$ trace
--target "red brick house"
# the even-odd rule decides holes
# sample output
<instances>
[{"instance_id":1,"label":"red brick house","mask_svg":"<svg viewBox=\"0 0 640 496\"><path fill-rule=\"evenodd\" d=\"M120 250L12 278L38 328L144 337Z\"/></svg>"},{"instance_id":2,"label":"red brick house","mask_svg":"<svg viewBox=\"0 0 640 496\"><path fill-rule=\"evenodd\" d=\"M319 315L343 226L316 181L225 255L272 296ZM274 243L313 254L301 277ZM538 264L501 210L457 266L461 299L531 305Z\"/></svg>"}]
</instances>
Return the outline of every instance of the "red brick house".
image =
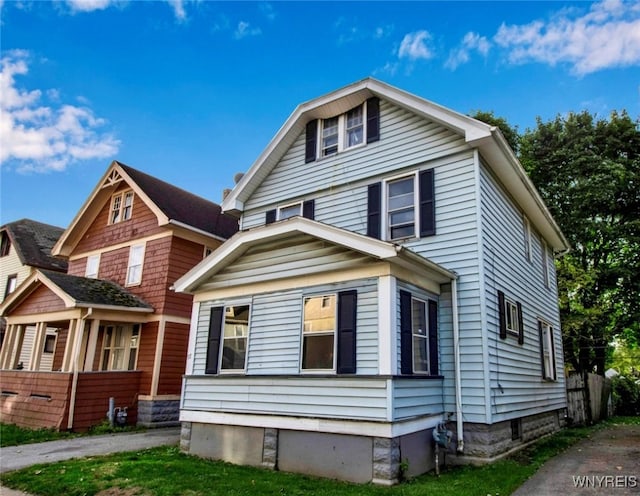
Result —
<instances>
[{"instance_id":1,"label":"red brick house","mask_svg":"<svg viewBox=\"0 0 640 496\"><path fill-rule=\"evenodd\" d=\"M128 422L148 426L158 426L177 423L182 375L185 367L192 302L192 296L175 293L169 289L175 281L237 230L237 220L222 213L219 206L123 164L114 161L52 250L52 254L68 261L68 274L38 269L0 304L0 313L7 321L6 335L0 354L1 383L0 406L3 421L24 426L84 430L105 420L110 397L115 398L115 408L127 408ZM33 339L25 343L27 329L34 334Z\"/></svg>"}]
</instances>

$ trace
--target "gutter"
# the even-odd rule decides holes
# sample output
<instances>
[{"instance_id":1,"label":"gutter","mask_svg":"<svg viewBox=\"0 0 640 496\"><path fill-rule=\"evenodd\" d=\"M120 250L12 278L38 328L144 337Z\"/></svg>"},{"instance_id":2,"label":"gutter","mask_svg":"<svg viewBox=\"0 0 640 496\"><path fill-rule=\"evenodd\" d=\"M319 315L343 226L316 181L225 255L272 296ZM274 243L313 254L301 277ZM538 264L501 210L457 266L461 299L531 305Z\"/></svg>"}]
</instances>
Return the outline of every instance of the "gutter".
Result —
<instances>
[{"instance_id":1,"label":"gutter","mask_svg":"<svg viewBox=\"0 0 640 496\"><path fill-rule=\"evenodd\" d=\"M452 297L452 310L453 330L454 352L455 397L456 420L457 426L457 452L461 455L464 451L463 418L462 417L462 396L460 354L459 325L457 290L457 285L458 275L451 281Z\"/></svg>"},{"instance_id":2,"label":"gutter","mask_svg":"<svg viewBox=\"0 0 640 496\"><path fill-rule=\"evenodd\" d=\"M214 234L192 226L186 224L182 222L178 221L174 219L169 219L167 224L173 225L205 236L222 242L226 241L226 239Z\"/></svg>"}]
</instances>

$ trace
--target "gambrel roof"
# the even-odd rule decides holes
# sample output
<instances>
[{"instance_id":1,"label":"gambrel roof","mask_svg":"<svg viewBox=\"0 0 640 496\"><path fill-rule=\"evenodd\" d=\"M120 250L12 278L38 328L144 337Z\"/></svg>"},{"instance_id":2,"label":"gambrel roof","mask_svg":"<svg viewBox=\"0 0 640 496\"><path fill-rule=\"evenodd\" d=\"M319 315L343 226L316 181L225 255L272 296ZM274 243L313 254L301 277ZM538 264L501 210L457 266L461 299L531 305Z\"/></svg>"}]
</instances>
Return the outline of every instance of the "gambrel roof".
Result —
<instances>
[{"instance_id":1,"label":"gambrel roof","mask_svg":"<svg viewBox=\"0 0 640 496\"><path fill-rule=\"evenodd\" d=\"M371 97L377 97L441 125L464 137L465 141L470 147L477 148L489 168L499 179L538 230L557 252L567 250L569 245L538 193L536 189L498 128L482 122L396 88L372 78L367 78L328 94L299 105L290 116L261 154L227 197L222 202L223 211L239 215L244 209L245 203L270 173L282 157L304 130L307 123L312 120L332 117L348 111Z\"/></svg>"},{"instance_id":2,"label":"gambrel roof","mask_svg":"<svg viewBox=\"0 0 640 496\"><path fill-rule=\"evenodd\" d=\"M111 281L75 276L63 273L45 270L38 270L24 282L17 291L8 296L6 300L0 305L0 314L5 315L10 309L14 308L27 298L39 285L44 285L61 299L67 308L98 308L132 312L152 313L154 308L137 296L131 293L121 286Z\"/></svg>"},{"instance_id":3,"label":"gambrel roof","mask_svg":"<svg viewBox=\"0 0 640 496\"><path fill-rule=\"evenodd\" d=\"M67 268L67 264L66 260L54 257L51 252L53 247L64 232L63 228L43 223L29 219L23 219L5 224L0 230L6 232L22 264L32 267L66 272Z\"/></svg>"},{"instance_id":4,"label":"gambrel roof","mask_svg":"<svg viewBox=\"0 0 640 496\"><path fill-rule=\"evenodd\" d=\"M114 161L53 249L53 253L57 255L68 256L91 224L98 212L120 185L124 181L157 217L159 226L169 225L217 240L223 241L235 233L238 228L237 220L233 217L223 213L219 205L119 162Z\"/></svg>"},{"instance_id":5,"label":"gambrel roof","mask_svg":"<svg viewBox=\"0 0 640 496\"><path fill-rule=\"evenodd\" d=\"M269 253L269 259L260 265L246 266L242 269L236 267L232 269L237 277L241 270L246 272L245 284L248 279L255 282L262 279L261 271L265 269L273 272L269 265L279 266L279 270L271 276L270 280L292 277L298 272L307 276L319 271L329 271L358 263L370 264L374 261L388 262L418 274L431 281L441 284L449 282L456 278L456 274L400 245L384 241L299 216L295 216L285 220L248 230L239 232L219 247L200 263L175 282L173 289L178 292L192 293L200 289L213 277L220 273L255 248L264 253ZM341 248L340 252L333 252L336 265L332 267L318 257L308 257L304 254L302 246L314 241L320 241L323 245L322 251L329 251L333 247ZM285 247L288 255L283 256L273 246ZM220 284L224 286L231 284L230 279L222 276Z\"/></svg>"}]
</instances>

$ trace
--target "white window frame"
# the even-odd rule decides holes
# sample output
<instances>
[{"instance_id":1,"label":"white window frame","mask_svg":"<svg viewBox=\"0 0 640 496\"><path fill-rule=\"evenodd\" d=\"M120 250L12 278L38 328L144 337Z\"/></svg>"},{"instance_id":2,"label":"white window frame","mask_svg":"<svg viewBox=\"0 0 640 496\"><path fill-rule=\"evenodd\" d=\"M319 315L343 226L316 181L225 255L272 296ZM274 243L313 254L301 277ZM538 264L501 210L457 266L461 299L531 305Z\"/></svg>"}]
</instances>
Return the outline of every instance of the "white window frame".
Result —
<instances>
[{"instance_id":1,"label":"white window frame","mask_svg":"<svg viewBox=\"0 0 640 496\"><path fill-rule=\"evenodd\" d=\"M18 275L17 273L15 274L11 274L7 276L7 278L5 288L5 292L4 296L6 297L8 296L16 290L18 283Z\"/></svg>"},{"instance_id":2,"label":"white window frame","mask_svg":"<svg viewBox=\"0 0 640 496\"><path fill-rule=\"evenodd\" d=\"M102 351L100 359L100 370L105 371L119 371L136 370L141 331L139 324L132 324L110 323L104 325L104 330ZM118 330L121 330L124 342L122 346L116 346L115 338ZM114 364L117 355L116 351L121 351L122 363L116 369ZM132 349L135 354L133 368L128 367L130 366ZM108 329L112 328L111 340L108 343ZM108 356L104 356L108 351Z\"/></svg>"},{"instance_id":3,"label":"white window frame","mask_svg":"<svg viewBox=\"0 0 640 496\"><path fill-rule=\"evenodd\" d=\"M518 314L518 308L517 303L513 300L505 296L504 301L505 309L504 307L505 315L505 325L507 332L515 335L519 337L520 331L520 326Z\"/></svg>"},{"instance_id":4,"label":"white window frame","mask_svg":"<svg viewBox=\"0 0 640 496\"><path fill-rule=\"evenodd\" d=\"M214 248L205 245L203 249L203 259L209 256L214 250Z\"/></svg>"},{"instance_id":5,"label":"white window frame","mask_svg":"<svg viewBox=\"0 0 640 496\"><path fill-rule=\"evenodd\" d=\"M321 119L318 128L317 147L319 158L330 157L344 151L360 147L366 145L367 119L367 106L364 101L363 103L341 114L325 119ZM348 141L348 134L350 130L347 125L347 115L358 108L362 108L362 123L358 126L352 128L361 127L361 134L362 138L359 143L349 146ZM333 119L337 119L337 144L326 147L324 145L324 131L326 122ZM329 153L325 153L325 149L335 147L336 151Z\"/></svg>"},{"instance_id":6,"label":"white window frame","mask_svg":"<svg viewBox=\"0 0 640 496\"><path fill-rule=\"evenodd\" d=\"M397 241L409 239L420 239L420 233L419 229L420 223L420 209L419 172L417 171L407 175L396 176L382 181L382 208L383 212L382 217L382 230L386 240L393 241ZM392 238L391 233L390 217L391 213L389 207L389 188L390 184L398 181L410 179L413 178L413 197L414 225L413 234L405 237Z\"/></svg>"},{"instance_id":7,"label":"white window frame","mask_svg":"<svg viewBox=\"0 0 640 496\"><path fill-rule=\"evenodd\" d=\"M132 213L134 197L134 193L133 190L129 189L113 195L111 202L109 218L109 225L116 224L128 220L132 218Z\"/></svg>"},{"instance_id":8,"label":"white window frame","mask_svg":"<svg viewBox=\"0 0 640 496\"><path fill-rule=\"evenodd\" d=\"M277 208L277 220L282 220L290 218L296 216L302 216L302 209L303 207L302 202L296 202L294 203L288 204ZM283 211L289 210L295 208L293 207L297 207L297 213L288 215L283 217Z\"/></svg>"},{"instance_id":9,"label":"white window frame","mask_svg":"<svg viewBox=\"0 0 640 496\"><path fill-rule=\"evenodd\" d=\"M557 373L555 361L554 339L553 332L553 326L544 320L539 319L539 324L542 330L540 334L541 344L540 350L541 349L543 369L542 374L544 380L549 381L555 381L557 378Z\"/></svg>"},{"instance_id":10,"label":"white window frame","mask_svg":"<svg viewBox=\"0 0 640 496\"><path fill-rule=\"evenodd\" d=\"M222 327L220 335L220 345L218 361L218 369L220 374L231 373L239 373L246 372L246 369L248 360L249 340L251 325L251 304L248 302L237 302L230 305L225 305L223 315ZM223 368L224 344L226 340L238 339L243 337L245 341L245 352L243 368L237 369L227 368ZM227 323L227 317L233 307L248 307L248 316L246 324ZM234 334L230 336L225 336L228 325L233 327ZM238 335L238 331L245 334Z\"/></svg>"},{"instance_id":11,"label":"white window frame","mask_svg":"<svg viewBox=\"0 0 640 496\"><path fill-rule=\"evenodd\" d=\"M530 262L532 262L532 238L531 225L529 219L525 216L523 216L523 226L524 244L525 258Z\"/></svg>"},{"instance_id":12,"label":"white window frame","mask_svg":"<svg viewBox=\"0 0 640 496\"><path fill-rule=\"evenodd\" d=\"M546 242L541 239L541 251L542 267L543 281L545 288L550 288L550 277L549 264L548 247Z\"/></svg>"},{"instance_id":13,"label":"white window frame","mask_svg":"<svg viewBox=\"0 0 640 496\"><path fill-rule=\"evenodd\" d=\"M412 347L412 369L414 374L429 375L431 366L430 361L429 338L429 326L428 303L427 301L411 296L411 319L412 339L411 343ZM422 370L417 369L416 364L416 339L424 340L425 347L426 369ZM424 333L417 332L420 330L415 328L415 317L414 312L416 304L421 304L424 318Z\"/></svg>"},{"instance_id":14,"label":"white window frame","mask_svg":"<svg viewBox=\"0 0 640 496\"><path fill-rule=\"evenodd\" d=\"M302 324L301 335L300 358L300 369L301 373L308 374L318 373L323 374L330 374L336 372L337 357L337 338L338 316L338 293L324 293L322 294L305 295L302 300ZM332 368L304 368L304 360L305 338L308 336L327 336L331 335L333 339ZM319 308L323 309L331 306L324 303L329 299L333 299L334 303L333 322L333 329L315 332L306 330L305 313L305 301L315 299L319 300Z\"/></svg>"},{"instance_id":15,"label":"white window frame","mask_svg":"<svg viewBox=\"0 0 640 496\"><path fill-rule=\"evenodd\" d=\"M98 278L100 262L100 258L101 258L100 254L95 254L93 255L89 255L87 258L85 270L85 277L90 278L94 278L94 279Z\"/></svg>"},{"instance_id":16,"label":"white window frame","mask_svg":"<svg viewBox=\"0 0 640 496\"><path fill-rule=\"evenodd\" d=\"M141 285L146 247L144 243L130 246L126 277L126 286ZM137 251L139 251L139 262L134 258ZM139 267L139 272L134 270Z\"/></svg>"}]
</instances>

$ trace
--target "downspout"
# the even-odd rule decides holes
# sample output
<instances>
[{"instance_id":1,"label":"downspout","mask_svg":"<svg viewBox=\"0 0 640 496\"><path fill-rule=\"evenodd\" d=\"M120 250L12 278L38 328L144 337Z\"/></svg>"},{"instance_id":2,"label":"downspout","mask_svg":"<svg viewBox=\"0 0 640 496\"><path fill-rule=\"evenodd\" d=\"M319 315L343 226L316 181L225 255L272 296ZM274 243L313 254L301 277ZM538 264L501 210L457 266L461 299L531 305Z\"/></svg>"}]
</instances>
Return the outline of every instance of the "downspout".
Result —
<instances>
[{"instance_id":1,"label":"downspout","mask_svg":"<svg viewBox=\"0 0 640 496\"><path fill-rule=\"evenodd\" d=\"M90 307L87 312L78 322L78 329L76 329L76 338L78 341L75 346L74 353L72 360L73 368L73 374L70 398L69 413L68 417L67 430L71 430L73 427L73 421L75 410L76 399L78 378L79 374L77 361L78 361L80 349L82 343L86 318L91 316L94 308Z\"/></svg>"},{"instance_id":2,"label":"downspout","mask_svg":"<svg viewBox=\"0 0 640 496\"><path fill-rule=\"evenodd\" d=\"M457 452L461 454L464 452L463 421L462 414L462 397L461 376L460 355L459 332L458 300L457 295L457 277L451 280L452 298L452 308L453 330L454 352L455 388L455 401L457 429Z\"/></svg>"}]
</instances>

